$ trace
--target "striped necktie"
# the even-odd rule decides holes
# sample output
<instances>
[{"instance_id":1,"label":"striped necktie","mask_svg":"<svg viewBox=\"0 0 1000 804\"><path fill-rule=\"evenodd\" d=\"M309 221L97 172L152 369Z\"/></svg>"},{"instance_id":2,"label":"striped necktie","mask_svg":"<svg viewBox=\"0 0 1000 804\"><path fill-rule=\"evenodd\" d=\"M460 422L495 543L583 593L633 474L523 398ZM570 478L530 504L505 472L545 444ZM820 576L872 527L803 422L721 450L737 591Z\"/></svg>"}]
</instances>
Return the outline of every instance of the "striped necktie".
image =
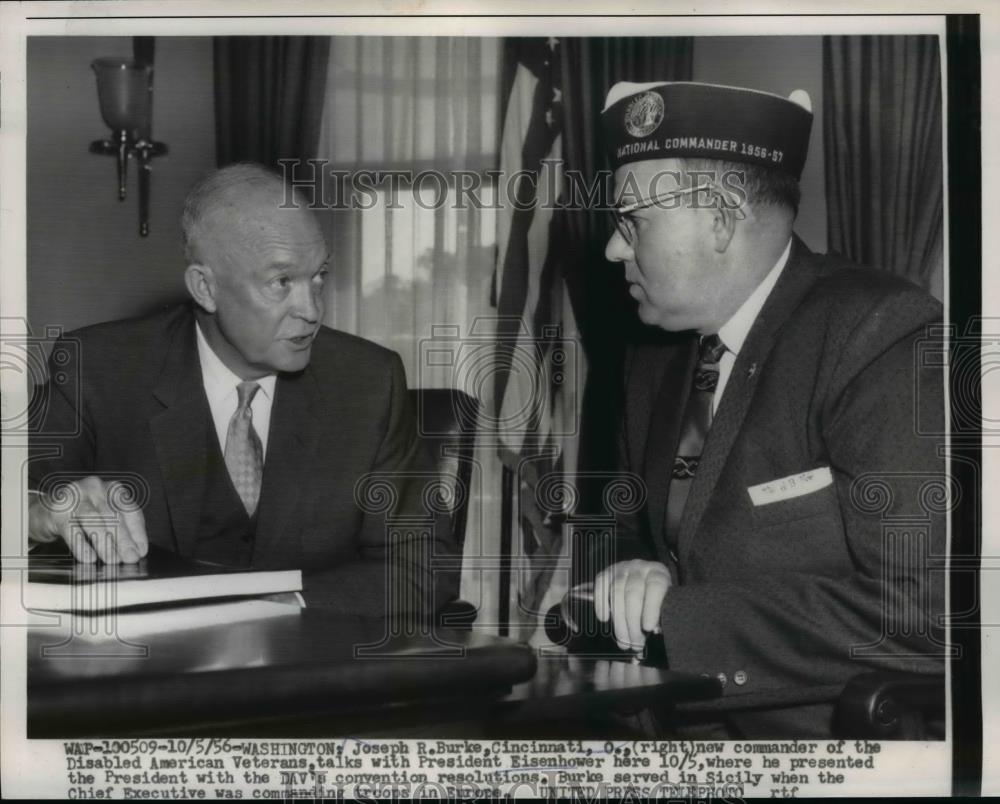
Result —
<instances>
[{"instance_id":1,"label":"striped necktie","mask_svg":"<svg viewBox=\"0 0 1000 804\"><path fill-rule=\"evenodd\" d=\"M719 363L726 349L718 335L702 337L699 344L699 353L691 388L682 419L678 447L674 462L668 495L665 532L667 543L672 552L677 550L680 523L687 497L697 469L712 419L712 406L719 375Z\"/></svg>"},{"instance_id":2,"label":"striped necktie","mask_svg":"<svg viewBox=\"0 0 1000 804\"><path fill-rule=\"evenodd\" d=\"M261 386L255 382L242 382L237 386L238 400L237 408L232 417L228 427L224 459L234 486L248 514L252 516L257 507L261 486L263 467L263 452L261 442L253 426L251 403Z\"/></svg>"}]
</instances>

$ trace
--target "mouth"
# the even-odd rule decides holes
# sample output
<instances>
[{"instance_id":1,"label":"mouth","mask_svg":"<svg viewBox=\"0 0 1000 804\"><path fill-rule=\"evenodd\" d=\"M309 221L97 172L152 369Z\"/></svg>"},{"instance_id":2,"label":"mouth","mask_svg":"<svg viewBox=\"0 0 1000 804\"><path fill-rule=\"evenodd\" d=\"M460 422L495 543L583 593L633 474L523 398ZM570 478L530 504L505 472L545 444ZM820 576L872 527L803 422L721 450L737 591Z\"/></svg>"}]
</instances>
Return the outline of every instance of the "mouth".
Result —
<instances>
[{"instance_id":1,"label":"mouth","mask_svg":"<svg viewBox=\"0 0 1000 804\"><path fill-rule=\"evenodd\" d=\"M315 333L309 333L301 336L286 338L295 348L302 349L306 348L311 345L314 338Z\"/></svg>"}]
</instances>

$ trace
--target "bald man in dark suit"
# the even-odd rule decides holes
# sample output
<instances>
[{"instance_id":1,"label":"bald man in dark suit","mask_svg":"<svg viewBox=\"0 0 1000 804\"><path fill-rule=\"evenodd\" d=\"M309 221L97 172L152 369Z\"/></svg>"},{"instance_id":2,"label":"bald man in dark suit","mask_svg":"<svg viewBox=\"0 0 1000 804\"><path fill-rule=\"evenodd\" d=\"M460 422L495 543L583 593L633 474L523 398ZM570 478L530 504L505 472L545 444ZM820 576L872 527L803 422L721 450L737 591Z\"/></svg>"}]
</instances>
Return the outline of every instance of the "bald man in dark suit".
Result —
<instances>
[{"instance_id":1,"label":"bald man in dark suit","mask_svg":"<svg viewBox=\"0 0 1000 804\"><path fill-rule=\"evenodd\" d=\"M65 539L79 561L138 562L152 542L194 558L240 567L303 569L305 600L352 614L378 617L402 608L429 616L458 591L454 572L433 572L431 556L453 554L452 535L439 526L390 540L383 517L366 513L356 485L368 475L394 479L401 513L413 502L405 478L422 470L413 413L407 403L405 376L398 355L369 342L322 326L328 250L313 215L301 202L293 205L281 179L256 165L236 165L214 172L190 192L182 219L188 266L184 275L192 302L140 319L96 325L70 334L80 363L54 371L67 382L52 382L45 429L32 443L30 537L34 543ZM114 508L115 484L125 476L138 486L142 507ZM57 505L51 495L66 482L75 507ZM102 515L117 521L113 531L93 527ZM46 437L44 433L77 433L71 437Z\"/></svg>"}]
</instances>

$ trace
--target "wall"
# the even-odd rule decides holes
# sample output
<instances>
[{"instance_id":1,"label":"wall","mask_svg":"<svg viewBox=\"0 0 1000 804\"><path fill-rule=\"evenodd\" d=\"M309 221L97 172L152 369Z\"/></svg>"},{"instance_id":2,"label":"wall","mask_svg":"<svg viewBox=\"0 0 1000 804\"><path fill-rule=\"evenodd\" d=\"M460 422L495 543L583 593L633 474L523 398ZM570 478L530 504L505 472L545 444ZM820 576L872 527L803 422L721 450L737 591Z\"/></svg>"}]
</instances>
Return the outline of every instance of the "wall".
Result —
<instances>
[{"instance_id":1,"label":"wall","mask_svg":"<svg viewBox=\"0 0 1000 804\"><path fill-rule=\"evenodd\" d=\"M156 38L153 127L154 138L168 144L169 153L153 160L149 237L138 235L138 196L136 166L130 162L127 200L118 202L115 158L88 153L89 142L110 135L99 112L95 78L89 62L100 56L132 55L131 37L29 37L27 53L28 142L27 147L27 282L29 323L35 333L48 324L66 329L138 314L183 295L179 218L185 191L215 163L212 46L210 38Z\"/></svg>"},{"instance_id":2,"label":"wall","mask_svg":"<svg viewBox=\"0 0 1000 804\"><path fill-rule=\"evenodd\" d=\"M811 98L814 117L808 154L801 181L802 201L795 229L810 248L821 253L827 251L827 236L823 141L822 54L822 39L818 36L778 37L774 36L700 37L695 40L693 56L693 80L704 82L746 87L775 93L786 97L795 89L805 89Z\"/></svg>"}]
</instances>

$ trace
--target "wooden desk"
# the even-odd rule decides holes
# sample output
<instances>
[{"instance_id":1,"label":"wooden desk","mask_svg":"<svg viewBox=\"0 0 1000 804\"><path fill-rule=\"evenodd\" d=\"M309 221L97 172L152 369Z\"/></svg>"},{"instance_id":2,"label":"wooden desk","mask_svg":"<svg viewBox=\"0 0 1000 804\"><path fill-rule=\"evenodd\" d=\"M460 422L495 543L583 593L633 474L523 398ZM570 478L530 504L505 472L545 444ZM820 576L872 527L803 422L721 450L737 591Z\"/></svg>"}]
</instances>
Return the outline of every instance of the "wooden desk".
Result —
<instances>
[{"instance_id":1,"label":"wooden desk","mask_svg":"<svg viewBox=\"0 0 1000 804\"><path fill-rule=\"evenodd\" d=\"M717 681L621 661L565 656L538 658L529 646L472 631L385 635L383 623L346 619L320 609L299 609L274 602L263 616L229 622L210 606L188 612L189 627L147 634L134 618L119 620L117 636L83 637L72 632L82 624L66 616L58 627L33 627L28 634L28 736L32 738L162 735L326 736L343 735L450 736L472 728L477 734L489 733L493 723L530 729L530 723L577 714L583 709L634 708L650 702L690 701L713 697L719 692Z\"/></svg>"}]
</instances>

